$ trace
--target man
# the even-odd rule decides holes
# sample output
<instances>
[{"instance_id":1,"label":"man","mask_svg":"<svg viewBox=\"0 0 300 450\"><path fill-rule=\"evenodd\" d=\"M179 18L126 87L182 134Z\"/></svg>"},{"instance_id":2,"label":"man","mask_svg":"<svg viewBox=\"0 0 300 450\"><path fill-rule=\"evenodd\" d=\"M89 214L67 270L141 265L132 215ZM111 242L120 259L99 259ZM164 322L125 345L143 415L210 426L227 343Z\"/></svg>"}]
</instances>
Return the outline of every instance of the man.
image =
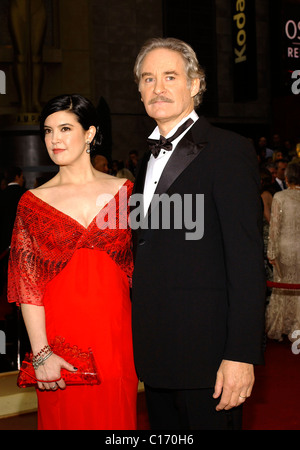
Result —
<instances>
[{"instance_id":1,"label":"man","mask_svg":"<svg viewBox=\"0 0 300 450\"><path fill-rule=\"evenodd\" d=\"M172 150L155 151L160 145L153 145L155 156L148 152L141 162L132 199L143 193L146 217L138 230L134 232L135 266L133 278L133 337L136 369L140 378L144 382L151 429L224 429L241 427L241 404L250 396L254 380L253 364L261 364L263 359L264 303L265 286L261 232L261 210L257 159L254 150L247 140L233 133L212 127L203 117L198 117L194 109L201 101L205 86L204 74L192 49L186 43L173 39L153 39L142 48L136 60L135 75L146 111L156 122L157 126L150 138L172 136L175 131L190 118L194 121L185 125L186 129L172 143ZM184 216L181 228L177 226L182 214L176 210L167 229L162 224L165 208L160 208L162 217L158 227L156 222L160 205L156 195L181 196ZM189 214L204 224L204 232L192 235ZM204 200L204 213L199 215L199 201ZM154 216L155 227L151 221Z\"/></svg>"},{"instance_id":2,"label":"man","mask_svg":"<svg viewBox=\"0 0 300 450\"><path fill-rule=\"evenodd\" d=\"M131 150L129 153L129 159L127 165L128 168L132 173L134 177L136 176L136 172L138 165L139 160L138 153L136 150Z\"/></svg>"},{"instance_id":3,"label":"man","mask_svg":"<svg viewBox=\"0 0 300 450\"><path fill-rule=\"evenodd\" d=\"M276 161L275 160L276 177L274 182L273 185L275 192L278 192L282 190L286 189L285 176L285 171L287 167L288 162L284 159L280 159Z\"/></svg>"},{"instance_id":4,"label":"man","mask_svg":"<svg viewBox=\"0 0 300 450\"><path fill-rule=\"evenodd\" d=\"M276 171L275 163L271 162L267 164L266 165L266 169L271 173L272 179L272 184L275 183L277 170Z\"/></svg>"},{"instance_id":5,"label":"man","mask_svg":"<svg viewBox=\"0 0 300 450\"><path fill-rule=\"evenodd\" d=\"M0 224L0 252L7 251L10 245L11 238L18 204L21 197L24 192L24 177L22 169L18 167L10 167L6 172L6 176L7 186L3 192L1 197L0 204L1 212L2 216Z\"/></svg>"},{"instance_id":6,"label":"man","mask_svg":"<svg viewBox=\"0 0 300 450\"><path fill-rule=\"evenodd\" d=\"M7 271L10 248L12 234L18 205L19 201L25 190L24 186L25 182L23 172L21 168L13 166L7 169L5 175L7 186L2 192L0 199L0 209L1 213L0 230L0 294L4 294L2 299L6 299ZM24 323L20 315L17 307L12 306L12 312L6 316L7 329L16 330L16 335L12 335L13 341L7 358L8 370L13 367L17 367L17 361L19 353L25 354L30 347ZM22 336L21 341L21 347L18 349L19 336Z\"/></svg>"},{"instance_id":7,"label":"man","mask_svg":"<svg viewBox=\"0 0 300 450\"><path fill-rule=\"evenodd\" d=\"M273 152L273 150L267 147L267 141L266 137L262 136L258 139L258 152L264 160L269 160L267 159L272 158Z\"/></svg>"},{"instance_id":8,"label":"man","mask_svg":"<svg viewBox=\"0 0 300 450\"><path fill-rule=\"evenodd\" d=\"M108 161L106 157L102 155L98 154L95 154L92 159L92 163L95 169L99 171L104 173L108 173L109 171L108 165Z\"/></svg>"}]
</instances>

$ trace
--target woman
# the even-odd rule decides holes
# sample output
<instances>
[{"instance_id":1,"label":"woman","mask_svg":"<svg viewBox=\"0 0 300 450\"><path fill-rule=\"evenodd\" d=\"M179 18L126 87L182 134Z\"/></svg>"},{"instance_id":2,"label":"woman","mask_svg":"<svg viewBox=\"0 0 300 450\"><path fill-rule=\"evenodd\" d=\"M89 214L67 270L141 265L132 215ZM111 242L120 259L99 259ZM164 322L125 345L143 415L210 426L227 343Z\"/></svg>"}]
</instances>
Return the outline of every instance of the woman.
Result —
<instances>
[{"instance_id":1,"label":"woman","mask_svg":"<svg viewBox=\"0 0 300 450\"><path fill-rule=\"evenodd\" d=\"M274 163L275 162L282 159L283 158L283 154L281 150L275 150L273 153L272 159Z\"/></svg>"},{"instance_id":2,"label":"woman","mask_svg":"<svg viewBox=\"0 0 300 450\"><path fill-rule=\"evenodd\" d=\"M269 226L271 214L271 209L274 192L272 188L272 174L266 168L260 168L261 188L261 195L263 211L263 231L264 253L264 259L266 276L267 280L272 281L273 279L273 273L272 266L269 262L267 255L268 242L269 234ZM268 298L270 294L268 290L266 295Z\"/></svg>"},{"instance_id":3,"label":"woman","mask_svg":"<svg viewBox=\"0 0 300 450\"><path fill-rule=\"evenodd\" d=\"M269 170L263 168L261 169L260 170L261 186L260 193L261 191L261 196L263 203L263 218L269 225L271 213L271 207L274 193L275 193L273 188L272 187L272 175L269 171Z\"/></svg>"},{"instance_id":4,"label":"woman","mask_svg":"<svg viewBox=\"0 0 300 450\"><path fill-rule=\"evenodd\" d=\"M268 256L274 270L274 282L289 284L300 284L300 242L299 238L300 232L300 163L291 163L287 166L286 173L286 181L289 189L276 193L273 198L269 233ZM277 340L282 340L284 335L288 335L291 340L293 331L300 329L300 290L274 288L271 297L266 313L266 329L268 337Z\"/></svg>"},{"instance_id":5,"label":"woman","mask_svg":"<svg viewBox=\"0 0 300 450\"><path fill-rule=\"evenodd\" d=\"M105 215L125 220L128 214L127 206L132 187L131 182L102 173L94 169L90 161L90 149L97 138L98 128L97 112L89 101L78 95L64 95L51 100L42 111L40 127L50 157L59 167L59 173L45 184L24 194L20 202L12 240L9 270L9 301L20 303L35 359L42 357L42 364L35 369L38 382L38 417L39 429L135 429L137 382L133 361L131 335L131 309L129 293L129 282L133 266L130 245L131 238L129 227L118 227L117 219L115 228L105 228ZM66 342L83 350L92 348L101 380L101 385L66 386L61 374L61 369L76 370L73 366L49 350L48 344L58 337L62 337ZM121 204L121 197L127 200Z\"/></svg>"}]
</instances>

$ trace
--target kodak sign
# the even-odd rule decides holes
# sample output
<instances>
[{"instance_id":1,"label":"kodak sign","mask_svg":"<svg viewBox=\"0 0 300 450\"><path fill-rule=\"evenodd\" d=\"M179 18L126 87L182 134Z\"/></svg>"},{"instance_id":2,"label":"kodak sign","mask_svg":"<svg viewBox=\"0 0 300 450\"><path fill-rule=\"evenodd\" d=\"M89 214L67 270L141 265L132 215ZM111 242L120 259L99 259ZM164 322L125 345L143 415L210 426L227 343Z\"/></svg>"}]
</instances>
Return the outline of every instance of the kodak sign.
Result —
<instances>
[{"instance_id":1,"label":"kodak sign","mask_svg":"<svg viewBox=\"0 0 300 450\"><path fill-rule=\"evenodd\" d=\"M246 19L245 8L246 0L237 0L236 3L236 13L233 17L234 22L236 26L236 44L234 49L235 59L235 64L241 63L247 60L246 45L247 36L245 28L246 24Z\"/></svg>"},{"instance_id":2,"label":"kodak sign","mask_svg":"<svg viewBox=\"0 0 300 450\"><path fill-rule=\"evenodd\" d=\"M237 102L243 102L257 99L257 74L256 51L255 0L232 0L232 40L233 50L232 54L233 70L233 80L234 100Z\"/></svg>"}]
</instances>

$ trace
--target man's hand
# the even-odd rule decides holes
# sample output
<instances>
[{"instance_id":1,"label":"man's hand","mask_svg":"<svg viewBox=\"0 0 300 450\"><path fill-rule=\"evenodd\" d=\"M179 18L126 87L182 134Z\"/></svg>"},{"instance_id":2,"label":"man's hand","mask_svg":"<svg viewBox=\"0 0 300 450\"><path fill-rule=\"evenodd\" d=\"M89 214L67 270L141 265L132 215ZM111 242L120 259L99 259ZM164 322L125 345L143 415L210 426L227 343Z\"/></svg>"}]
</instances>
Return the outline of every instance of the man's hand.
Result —
<instances>
[{"instance_id":1,"label":"man's hand","mask_svg":"<svg viewBox=\"0 0 300 450\"><path fill-rule=\"evenodd\" d=\"M223 360L217 373L215 389L213 396L215 398L221 397L220 401L216 408L218 411L223 409L228 410L245 402L246 398L250 397L255 379L254 374L254 369L252 364L237 362L235 361Z\"/></svg>"}]
</instances>

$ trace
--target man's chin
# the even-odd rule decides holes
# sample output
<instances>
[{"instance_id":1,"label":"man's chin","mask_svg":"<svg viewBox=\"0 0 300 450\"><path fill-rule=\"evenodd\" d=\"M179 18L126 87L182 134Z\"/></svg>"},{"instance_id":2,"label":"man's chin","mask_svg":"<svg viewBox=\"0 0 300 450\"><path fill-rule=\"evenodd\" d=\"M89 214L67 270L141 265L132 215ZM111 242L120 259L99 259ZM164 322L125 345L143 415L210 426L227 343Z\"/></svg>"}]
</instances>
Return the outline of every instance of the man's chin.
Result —
<instances>
[{"instance_id":1,"label":"man's chin","mask_svg":"<svg viewBox=\"0 0 300 450\"><path fill-rule=\"evenodd\" d=\"M172 112L167 110L166 108L159 108L161 109L156 108L152 108L150 107L154 105L150 105L146 110L148 115L156 121L167 120L172 117ZM166 103L163 105L167 105Z\"/></svg>"}]
</instances>

